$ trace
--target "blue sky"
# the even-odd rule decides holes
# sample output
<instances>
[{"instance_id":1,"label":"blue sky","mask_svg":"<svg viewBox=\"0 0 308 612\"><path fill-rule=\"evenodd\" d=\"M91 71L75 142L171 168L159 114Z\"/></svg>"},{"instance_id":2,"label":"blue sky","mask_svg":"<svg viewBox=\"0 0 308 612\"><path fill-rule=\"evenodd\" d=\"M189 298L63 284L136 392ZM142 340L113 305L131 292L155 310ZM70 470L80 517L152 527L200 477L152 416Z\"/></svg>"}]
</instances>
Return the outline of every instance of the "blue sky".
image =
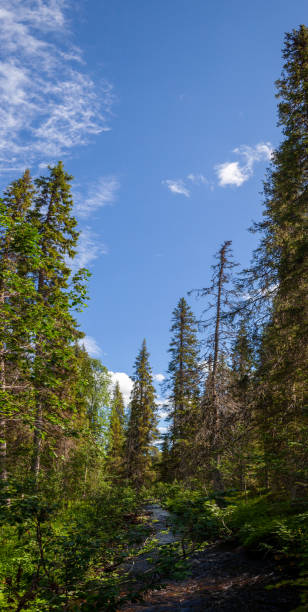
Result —
<instances>
[{"instance_id":1,"label":"blue sky","mask_svg":"<svg viewBox=\"0 0 308 612\"><path fill-rule=\"evenodd\" d=\"M274 83L282 71L281 49L285 32L307 21L307 0L260 0L254 3L241 0L208 2L203 0L0 0L2 49L0 67L0 163L2 188L29 166L34 176L43 172L47 164L63 159L67 170L74 175L75 206L81 232L81 240L77 264L86 265L92 272L89 307L80 317L81 326L88 336L87 345L113 372L118 372L125 391L129 388L128 378L143 338L147 339L154 374L164 374L168 361L167 353L171 313L179 298L192 288L207 286L214 254L224 240L232 240L236 260L247 266L257 239L246 231L252 221L260 219L262 210L262 183L272 150L280 141L280 132L276 125L276 106ZM201 305L190 299L193 308L197 313Z\"/></svg>"}]
</instances>

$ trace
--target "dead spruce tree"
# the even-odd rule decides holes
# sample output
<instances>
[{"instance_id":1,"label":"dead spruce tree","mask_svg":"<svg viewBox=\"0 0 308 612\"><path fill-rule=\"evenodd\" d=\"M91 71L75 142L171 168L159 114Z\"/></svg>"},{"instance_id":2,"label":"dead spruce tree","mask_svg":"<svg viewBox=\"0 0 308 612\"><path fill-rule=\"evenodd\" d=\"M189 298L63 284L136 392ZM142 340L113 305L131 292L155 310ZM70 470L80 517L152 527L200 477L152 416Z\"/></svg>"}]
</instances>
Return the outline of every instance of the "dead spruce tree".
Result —
<instances>
[{"instance_id":1,"label":"dead spruce tree","mask_svg":"<svg viewBox=\"0 0 308 612\"><path fill-rule=\"evenodd\" d=\"M202 419L197 438L197 443L205 463L204 470L211 474L212 483L215 490L222 491L224 487L221 466L222 454L227 437L225 433L228 416L233 409L233 401L228 390L230 386L230 369L228 364L227 353L230 326L227 316L227 311L231 307L233 294L232 282L232 271L236 264L232 261L231 241L225 241L216 255L217 263L212 266L213 273L210 286L196 291L198 297L210 299L202 314L202 318L199 322L199 328L207 333L206 345L205 368L208 372L202 404Z\"/></svg>"}]
</instances>

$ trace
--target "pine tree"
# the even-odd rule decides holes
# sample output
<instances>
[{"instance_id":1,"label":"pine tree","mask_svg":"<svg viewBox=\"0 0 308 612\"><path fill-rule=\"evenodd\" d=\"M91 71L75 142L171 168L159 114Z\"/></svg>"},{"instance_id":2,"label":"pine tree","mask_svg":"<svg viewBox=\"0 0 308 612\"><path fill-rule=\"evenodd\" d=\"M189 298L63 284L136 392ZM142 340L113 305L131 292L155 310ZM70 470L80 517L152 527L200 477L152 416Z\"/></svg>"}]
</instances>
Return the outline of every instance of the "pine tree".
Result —
<instances>
[{"instance_id":1,"label":"pine tree","mask_svg":"<svg viewBox=\"0 0 308 612\"><path fill-rule=\"evenodd\" d=\"M123 475L124 445L125 440L124 423L125 416L124 413L124 402L118 381L116 382L111 403L111 409L109 430L108 453L107 459L108 463L108 469L112 477L118 477Z\"/></svg>"},{"instance_id":2,"label":"pine tree","mask_svg":"<svg viewBox=\"0 0 308 612\"><path fill-rule=\"evenodd\" d=\"M181 298L172 314L171 339L169 351L171 358L169 365L166 386L169 392L171 426L170 443L170 455L173 477L180 478L187 476L194 457L194 440L198 424L200 384L200 372L196 320L185 298Z\"/></svg>"},{"instance_id":3,"label":"pine tree","mask_svg":"<svg viewBox=\"0 0 308 612\"><path fill-rule=\"evenodd\" d=\"M281 78L277 81L279 124L282 128L284 139L273 155L272 163L265 186L265 220L255 227L263 234L260 246L256 252L250 276L255 281L260 295L265 296L270 292L272 299L266 301L268 323L263 327L258 376L260 426L263 434L269 478L268 483L283 486L294 494L304 483L304 471L307 464L307 418L304 407L307 402L307 391L306 387L308 354L308 300L307 272L308 268L307 195L308 160L307 152L308 114L308 27L302 26L286 35L283 57L285 61Z\"/></svg>"},{"instance_id":4,"label":"pine tree","mask_svg":"<svg viewBox=\"0 0 308 612\"><path fill-rule=\"evenodd\" d=\"M156 435L156 417L155 392L151 370L149 363L149 354L144 340L140 351L136 359L133 379L134 383L131 395L129 420L127 429L126 450L127 474L128 478L138 487L151 478L152 450Z\"/></svg>"}]
</instances>

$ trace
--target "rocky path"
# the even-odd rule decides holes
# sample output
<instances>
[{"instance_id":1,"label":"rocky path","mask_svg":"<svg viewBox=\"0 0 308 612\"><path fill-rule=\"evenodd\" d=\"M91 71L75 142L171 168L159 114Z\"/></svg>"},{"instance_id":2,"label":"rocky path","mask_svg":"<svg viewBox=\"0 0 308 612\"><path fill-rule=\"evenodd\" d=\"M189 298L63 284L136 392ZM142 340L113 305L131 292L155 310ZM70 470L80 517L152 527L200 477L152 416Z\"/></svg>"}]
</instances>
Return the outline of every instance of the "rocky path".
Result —
<instances>
[{"instance_id":1,"label":"rocky path","mask_svg":"<svg viewBox=\"0 0 308 612\"><path fill-rule=\"evenodd\" d=\"M151 550L143 553L131 561L126 563L122 568L131 576L138 578L147 573L152 569L161 548L176 541L178 537L172 530L172 522L170 513L162 508L159 504L153 503L145 505L143 509L144 514L147 518L146 522L151 528L151 534L148 539L151 540L155 540L155 543Z\"/></svg>"},{"instance_id":2,"label":"rocky path","mask_svg":"<svg viewBox=\"0 0 308 612\"><path fill-rule=\"evenodd\" d=\"M140 612L203 611L212 612L216 611L229 612L287 612L294 610L299 604L296 593L288 586L269 590L265 587L278 583L285 578L286 570L279 562L269 558L254 557L241 548L237 548L221 543L213 543L201 552L192 555L189 560L189 578L179 581L172 580L168 581L162 576L162 588L149 591L145 596L142 602L127 604L120 609L124 612ZM172 519L169 513L157 504L151 504L146 509L150 516L157 541L157 550L177 540L179 535L171 531ZM138 572L147 572L149 563L145 558L138 561Z\"/></svg>"}]
</instances>

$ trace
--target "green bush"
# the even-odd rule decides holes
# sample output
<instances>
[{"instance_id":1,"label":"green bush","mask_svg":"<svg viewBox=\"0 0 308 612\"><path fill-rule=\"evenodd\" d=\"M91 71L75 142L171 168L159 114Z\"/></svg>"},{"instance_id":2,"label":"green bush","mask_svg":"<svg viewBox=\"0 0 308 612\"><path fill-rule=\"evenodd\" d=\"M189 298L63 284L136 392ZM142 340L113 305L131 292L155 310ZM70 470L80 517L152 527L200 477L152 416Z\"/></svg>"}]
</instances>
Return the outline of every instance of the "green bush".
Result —
<instances>
[{"instance_id":1,"label":"green bush","mask_svg":"<svg viewBox=\"0 0 308 612\"><path fill-rule=\"evenodd\" d=\"M32 612L40 612L65 609L87 611L99 607L105 609L115 609L121 585L121 580L117 573L117 568L136 542L136 528L133 524L136 510L139 502L134 491L129 488L112 488L106 485L103 492L89 500L73 502L66 508L54 504L50 505L43 503L36 495L13 499L10 506L3 509L3 522L0 532L0 583L2 587L0 596L1 610L28 610Z\"/></svg>"},{"instance_id":2,"label":"green bush","mask_svg":"<svg viewBox=\"0 0 308 612\"><path fill-rule=\"evenodd\" d=\"M294 502L277 499L269 494L252 495L232 492L227 492L223 495L206 496L202 489L186 489L178 484L165 485L158 491L162 496L162 502L169 510L175 514L175 522L178 530L182 532L183 536L195 542L204 542L210 539L231 538L236 540L247 548L262 552L270 552L274 555L279 556L298 568L298 579L289 580L288 584L298 587L302 594L302 606L306 606L308 598L308 504L305 500ZM307 609L303 607L297 610Z\"/></svg>"}]
</instances>

